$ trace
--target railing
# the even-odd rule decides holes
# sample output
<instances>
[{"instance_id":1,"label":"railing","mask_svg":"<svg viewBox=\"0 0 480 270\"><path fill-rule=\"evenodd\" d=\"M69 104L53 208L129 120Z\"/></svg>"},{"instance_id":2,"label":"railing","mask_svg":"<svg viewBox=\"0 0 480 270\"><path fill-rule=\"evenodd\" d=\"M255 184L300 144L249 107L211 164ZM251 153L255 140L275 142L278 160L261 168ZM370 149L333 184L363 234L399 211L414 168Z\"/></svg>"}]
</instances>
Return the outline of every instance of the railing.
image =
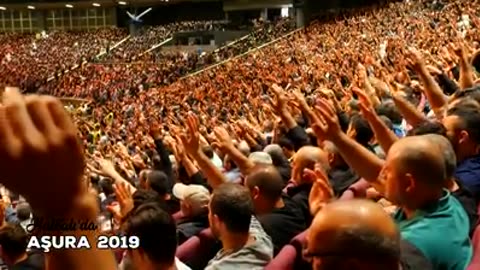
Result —
<instances>
[{"instance_id":1,"label":"railing","mask_svg":"<svg viewBox=\"0 0 480 270\"><path fill-rule=\"evenodd\" d=\"M243 57L251 53L273 44L296 33L304 29L304 27L293 30L292 32L288 33L285 35L266 43L252 49L244 53L228 59L222 61L216 64L207 67L203 69L189 74L179 79L182 80L188 78L217 67L235 59Z\"/></svg>"},{"instance_id":2,"label":"railing","mask_svg":"<svg viewBox=\"0 0 480 270\"><path fill-rule=\"evenodd\" d=\"M171 37L165 40L160 43L153 46L151 48L144 52L138 55L138 57L140 57L147 53L148 53L164 45L174 39L172 38L174 37Z\"/></svg>"}]
</instances>

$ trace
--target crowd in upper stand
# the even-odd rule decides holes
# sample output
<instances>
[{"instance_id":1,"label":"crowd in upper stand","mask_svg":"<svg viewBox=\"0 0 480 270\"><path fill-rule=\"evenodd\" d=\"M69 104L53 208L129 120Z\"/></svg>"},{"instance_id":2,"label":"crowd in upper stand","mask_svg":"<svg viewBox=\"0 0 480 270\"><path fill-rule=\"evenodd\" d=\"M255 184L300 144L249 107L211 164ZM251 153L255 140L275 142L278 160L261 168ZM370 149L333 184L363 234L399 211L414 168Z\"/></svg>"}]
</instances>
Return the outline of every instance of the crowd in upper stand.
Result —
<instances>
[{"instance_id":1,"label":"crowd in upper stand","mask_svg":"<svg viewBox=\"0 0 480 270\"><path fill-rule=\"evenodd\" d=\"M116 250L117 258L105 250L54 252L47 256L50 268L75 265L79 269L170 269L374 269L430 269L475 270L480 268L478 209L480 197L480 116L479 38L480 16L477 1L458 0L454 1L408 1L322 18L272 44L187 78L179 78L189 66L168 57L159 62L89 64L39 89L39 93L87 98L90 102L80 106L62 106L58 99L42 96L22 97L16 89L7 88L0 110L0 179L7 189L24 197L37 216L82 219L108 216L114 220L105 231L141 238L139 249ZM24 243L25 233L18 229L24 219L25 203L17 210L8 203L16 201L7 192L4 196L5 221L0 229L3 262L10 266L35 259L10 243Z\"/></svg>"}]
</instances>

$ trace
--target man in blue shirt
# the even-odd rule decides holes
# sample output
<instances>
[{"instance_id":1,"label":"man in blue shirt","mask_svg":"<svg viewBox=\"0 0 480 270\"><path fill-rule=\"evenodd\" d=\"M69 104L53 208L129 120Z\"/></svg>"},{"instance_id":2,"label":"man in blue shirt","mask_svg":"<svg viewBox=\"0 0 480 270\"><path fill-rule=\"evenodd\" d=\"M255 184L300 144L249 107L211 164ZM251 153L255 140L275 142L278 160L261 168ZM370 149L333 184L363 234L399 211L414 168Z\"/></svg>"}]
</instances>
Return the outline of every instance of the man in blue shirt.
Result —
<instances>
[{"instance_id":1,"label":"man in blue shirt","mask_svg":"<svg viewBox=\"0 0 480 270\"><path fill-rule=\"evenodd\" d=\"M443 120L443 123L447 130L447 134L454 148L457 158L457 168L455 172L455 177L463 183L474 195L477 200L480 200L480 126L480 106L476 106L474 103L464 104L460 102L448 110L447 115Z\"/></svg>"}]
</instances>

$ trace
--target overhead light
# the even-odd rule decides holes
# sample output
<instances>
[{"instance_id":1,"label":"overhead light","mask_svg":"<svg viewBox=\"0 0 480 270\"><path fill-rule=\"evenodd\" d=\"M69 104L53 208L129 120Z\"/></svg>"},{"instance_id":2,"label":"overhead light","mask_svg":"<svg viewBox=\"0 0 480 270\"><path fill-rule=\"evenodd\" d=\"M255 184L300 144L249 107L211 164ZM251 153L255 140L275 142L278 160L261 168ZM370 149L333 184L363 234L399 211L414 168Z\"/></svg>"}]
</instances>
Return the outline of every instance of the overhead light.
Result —
<instances>
[{"instance_id":1,"label":"overhead light","mask_svg":"<svg viewBox=\"0 0 480 270\"><path fill-rule=\"evenodd\" d=\"M92 5L96 7L100 7L101 5L98 3L93 3Z\"/></svg>"},{"instance_id":2,"label":"overhead light","mask_svg":"<svg viewBox=\"0 0 480 270\"><path fill-rule=\"evenodd\" d=\"M27 6L28 9L34 10L36 8L33 6Z\"/></svg>"},{"instance_id":3,"label":"overhead light","mask_svg":"<svg viewBox=\"0 0 480 270\"><path fill-rule=\"evenodd\" d=\"M69 4L64 5L68 8L73 8L73 5Z\"/></svg>"},{"instance_id":4,"label":"overhead light","mask_svg":"<svg viewBox=\"0 0 480 270\"><path fill-rule=\"evenodd\" d=\"M0 6L0 10L6 10L6 7Z\"/></svg>"},{"instance_id":5,"label":"overhead light","mask_svg":"<svg viewBox=\"0 0 480 270\"><path fill-rule=\"evenodd\" d=\"M121 5L127 5L127 2L123 1L119 1L118 4Z\"/></svg>"}]
</instances>

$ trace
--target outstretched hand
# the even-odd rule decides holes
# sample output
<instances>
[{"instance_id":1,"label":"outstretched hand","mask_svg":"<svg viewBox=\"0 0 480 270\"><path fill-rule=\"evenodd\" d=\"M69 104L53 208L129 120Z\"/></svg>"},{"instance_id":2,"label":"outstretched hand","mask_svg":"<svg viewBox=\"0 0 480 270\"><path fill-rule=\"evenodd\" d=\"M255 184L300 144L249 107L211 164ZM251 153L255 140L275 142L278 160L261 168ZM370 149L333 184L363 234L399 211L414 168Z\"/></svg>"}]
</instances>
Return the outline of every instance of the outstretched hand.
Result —
<instances>
[{"instance_id":1,"label":"outstretched hand","mask_svg":"<svg viewBox=\"0 0 480 270\"><path fill-rule=\"evenodd\" d=\"M107 206L107 210L111 212L116 220L120 223L129 213L134 207L134 203L132 193L132 191L127 187L126 183L114 184L114 189L117 202L118 200L119 208L112 205Z\"/></svg>"},{"instance_id":2,"label":"outstretched hand","mask_svg":"<svg viewBox=\"0 0 480 270\"><path fill-rule=\"evenodd\" d=\"M320 211L323 206L327 203L334 197L334 193L332 187L331 187L327 176L320 166L316 164L315 166L315 170L313 171L309 169L305 169L303 177L309 182L313 183L311 191L309 197L309 204L310 210L312 215L314 215Z\"/></svg>"},{"instance_id":3,"label":"outstretched hand","mask_svg":"<svg viewBox=\"0 0 480 270\"><path fill-rule=\"evenodd\" d=\"M187 118L187 130L186 134L181 134L180 137L183 144L185 150L189 154L193 156L197 155L199 153L200 149L200 140L199 125L199 121L197 117L191 112L189 112Z\"/></svg>"},{"instance_id":4,"label":"outstretched hand","mask_svg":"<svg viewBox=\"0 0 480 270\"><path fill-rule=\"evenodd\" d=\"M338 118L335 112L335 110L330 103L326 100L322 98L323 99L317 99L316 104L314 108L317 118L321 120L316 122L312 126L312 128L317 137L325 140L331 140L335 138L342 133Z\"/></svg>"},{"instance_id":5,"label":"outstretched hand","mask_svg":"<svg viewBox=\"0 0 480 270\"><path fill-rule=\"evenodd\" d=\"M226 149L234 147L233 141L232 140L226 129L222 127L216 127L214 130L215 135L218 140L218 144L219 148L224 149Z\"/></svg>"}]
</instances>

